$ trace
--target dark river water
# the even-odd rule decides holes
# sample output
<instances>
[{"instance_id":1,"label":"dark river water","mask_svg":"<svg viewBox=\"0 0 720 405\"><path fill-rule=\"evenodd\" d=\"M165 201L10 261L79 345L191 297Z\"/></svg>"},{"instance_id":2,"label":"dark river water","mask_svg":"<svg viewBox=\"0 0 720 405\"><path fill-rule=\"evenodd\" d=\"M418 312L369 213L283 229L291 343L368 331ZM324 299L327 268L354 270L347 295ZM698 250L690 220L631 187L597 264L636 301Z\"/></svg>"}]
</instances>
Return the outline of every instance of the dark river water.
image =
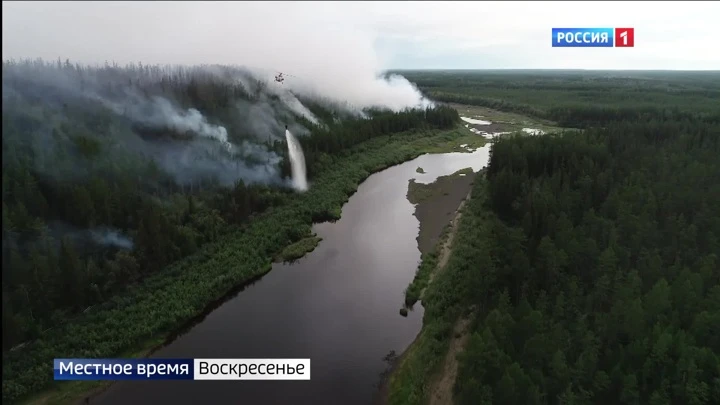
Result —
<instances>
[{"instance_id":1,"label":"dark river water","mask_svg":"<svg viewBox=\"0 0 720 405\"><path fill-rule=\"evenodd\" d=\"M171 343L152 355L159 358L311 358L311 381L132 381L116 383L90 403L108 405L181 404L320 404L365 405L373 402L381 374L388 365L383 359L392 350L400 354L414 339L421 329L423 310L420 304L404 318L399 314L404 298L404 290L412 280L420 260L417 239L419 224L406 197L409 178L425 183L463 168L472 167L477 171L487 164L489 145L472 153L459 153L427 155L372 175L359 188L342 209L342 218L335 223L316 224L313 230L324 239L314 251L293 264L275 264L270 273L211 312L201 321ZM426 174L415 173L419 165Z\"/></svg>"}]
</instances>

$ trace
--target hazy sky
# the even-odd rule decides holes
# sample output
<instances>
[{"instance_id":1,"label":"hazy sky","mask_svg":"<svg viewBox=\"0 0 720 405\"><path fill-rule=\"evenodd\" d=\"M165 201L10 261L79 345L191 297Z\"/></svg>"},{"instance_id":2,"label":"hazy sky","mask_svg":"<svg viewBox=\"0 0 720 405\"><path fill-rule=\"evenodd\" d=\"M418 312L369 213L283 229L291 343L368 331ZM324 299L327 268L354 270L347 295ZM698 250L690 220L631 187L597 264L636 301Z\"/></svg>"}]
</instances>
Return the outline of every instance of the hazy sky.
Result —
<instances>
[{"instance_id":1,"label":"hazy sky","mask_svg":"<svg viewBox=\"0 0 720 405\"><path fill-rule=\"evenodd\" d=\"M146 2L3 2L2 29L2 59L36 57L92 62L106 61L156 63L232 63L293 72L299 75L312 71L340 73L345 71L391 68L570 68L597 69L720 69L720 30L717 22L720 18L720 2L449 2ZM551 48L551 27L635 27L635 48Z\"/></svg>"}]
</instances>

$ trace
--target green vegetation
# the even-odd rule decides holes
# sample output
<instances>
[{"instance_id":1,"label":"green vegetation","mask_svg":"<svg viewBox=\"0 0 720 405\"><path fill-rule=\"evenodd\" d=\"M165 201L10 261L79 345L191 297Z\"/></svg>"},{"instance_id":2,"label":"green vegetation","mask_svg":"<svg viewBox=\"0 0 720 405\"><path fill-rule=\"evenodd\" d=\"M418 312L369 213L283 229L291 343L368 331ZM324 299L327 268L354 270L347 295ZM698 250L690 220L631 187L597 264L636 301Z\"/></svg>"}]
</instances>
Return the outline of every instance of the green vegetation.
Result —
<instances>
[{"instance_id":1,"label":"green vegetation","mask_svg":"<svg viewBox=\"0 0 720 405\"><path fill-rule=\"evenodd\" d=\"M492 122L489 132L495 133L500 132L507 132L511 133L518 132L522 132L522 128L539 129L545 133L561 131L564 128L559 127L557 123L548 120L535 117L530 117L519 114L500 111L485 107L472 105L450 103L449 105L456 109L461 117L484 120ZM484 125L474 125L475 128L482 131L487 131L488 127Z\"/></svg>"},{"instance_id":2,"label":"green vegetation","mask_svg":"<svg viewBox=\"0 0 720 405\"><path fill-rule=\"evenodd\" d=\"M474 175L473 168L469 167L467 168L461 169L449 175L439 177L431 184L417 183L414 179L410 179L408 188L407 197L411 204L418 204L432 197L437 194L446 192L446 188L451 184L453 178L463 175Z\"/></svg>"},{"instance_id":3,"label":"green vegetation","mask_svg":"<svg viewBox=\"0 0 720 405\"><path fill-rule=\"evenodd\" d=\"M464 298L480 281L472 278L489 262L490 258L479 254L488 241L483 235L487 232L486 219L487 215L482 203L486 198L486 180L479 174L474 181L472 193L464 208L455 233L452 252L443 270L437 273L424 291L422 303L425 309L422 331L408 350L398 368L393 374L390 380L389 404L420 404L426 401L427 389L430 379L438 369L448 348L449 342L453 335L453 329L455 322L467 309ZM428 260L429 271L433 270L436 264ZM468 272L468 266L472 267L477 272ZM416 277L412 284L420 284ZM421 267L427 265L424 259ZM417 277L424 273L420 270Z\"/></svg>"},{"instance_id":4,"label":"green vegetation","mask_svg":"<svg viewBox=\"0 0 720 405\"><path fill-rule=\"evenodd\" d=\"M436 193L440 191L426 184L420 183L415 182L414 179L410 179L409 182L407 196L408 200L413 204L417 204L426 200L432 197Z\"/></svg>"},{"instance_id":5,"label":"green vegetation","mask_svg":"<svg viewBox=\"0 0 720 405\"><path fill-rule=\"evenodd\" d=\"M487 140L483 137L468 131L466 128L457 128L453 130L445 132L442 136L429 140L418 140L415 144L427 153L447 153L451 152L462 153L472 153L468 148L478 148L487 144ZM464 143L466 147L461 147Z\"/></svg>"},{"instance_id":6,"label":"green vegetation","mask_svg":"<svg viewBox=\"0 0 720 405\"><path fill-rule=\"evenodd\" d=\"M720 95L720 75L717 71L697 72L673 72L653 71L635 72L615 71L515 71L405 71L401 73L435 100L488 107L498 110L526 115L556 122L560 127L581 128L604 125L607 121L619 121L646 120L652 117L679 120L693 118L709 122L720 122L720 113L717 106Z\"/></svg>"},{"instance_id":7,"label":"green vegetation","mask_svg":"<svg viewBox=\"0 0 720 405\"><path fill-rule=\"evenodd\" d=\"M423 73L427 85L449 89L448 82L463 80L473 92L496 86L498 90L474 94L505 96L513 104L525 99L539 115L560 113L556 106L567 102L564 121L587 129L549 136L501 138L494 144L485 182L476 180L448 265L426 289L424 327L391 380L390 404L424 404L453 336L453 327L459 319L470 317L470 339L460 358L454 389L455 404L708 404L720 403L720 269L720 141L720 106L717 102L718 73L669 73L643 72L621 78L587 73L562 74L461 74L450 79L447 73ZM647 100L640 113L636 101Z\"/></svg>"},{"instance_id":8,"label":"green vegetation","mask_svg":"<svg viewBox=\"0 0 720 405\"><path fill-rule=\"evenodd\" d=\"M720 343L708 327L720 324L718 263L720 212L711 200L720 192L720 169L716 157L720 149L717 128L693 121L680 126L668 121L661 126L631 123L554 138L516 138L496 144L488 171L490 200L488 206L496 214L491 237L496 244L486 253L495 260L483 269L482 284L468 298L468 302L483 308L461 364L456 390L458 403L564 403L577 400L586 403L658 403L713 403L720 399Z\"/></svg>"},{"instance_id":9,"label":"green vegetation","mask_svg":"<svg viewBox=\"0 0 720 405\"><path fill-rule=\"evenodd\" d=\"M251 221L243 228L215 243L204 246L200 252L170 266L161 272L149 277L142 283L113 298L109 303L91 310L74 320L47 332L39 339L18 350L6 354L4 366L4 394L11 398L20 397L19 393L37 392L52 382L46 377L51 370L54 353L65 353L69 357L113 357L119 352L142 344L149 337L167 335L202 311L208 303L218 299L234 287L259 276L270 270L270 259L289 244L306 236L305 232L315 219L331 217L328 213L339 210L362 181L374 172L411 159L425 152L421 146L435 138L444 139L448 133L428 131L424 133L409 133L381 136L354 147L346 157L328 156L327 165L315 179L310 190L281 206L269 210Z\"/></svg>"},{"instance_id":10,"label":"green vegetation","mask_svg":"<svg viewBox=\"0 0 720 405\"><path fill-rule=\"evenodd\" d=\"M421 256L421 262L417 270L412 282L405 291L405 306L412 307L422 296L423 292L427 286L433 273L438 265L439 261L439 257L448 238L452 227L450 223L444 227L440 236L432 251L428 252L423 252ZM475 175L471 167L458 170L452 174L438 177L434 182L429 184L417 183L412 179L410 180L407 195L408 200L413 204L420 204L440 194L447 195L449 187L452 187L453 180L462 175L470 176Z\"/></svg>"},{"instance_id":11,"label":"green vegetation","mask_svg":"<svg viewBox=\"0 0 720 405\"><path fill-rule=\"evenodd\" d=\"M318 116L330 115L333 123L317 127L300 117L293 117L274 96L266 95L258 83L249 89L202 69L176 70L146 66L88 68L66 63L31 62L3 64L3 402L13 402L51 387L52 359L59 354L70 357L114 357L121 353L142 351L203 312L204 308L234 288L269 272L272 258L311 244L311 238L284 252L286 247L309 236L312 222L338 219L343 204L369 174L417 156L432 147L449 149L459 139L457 112L446 107L398 112L370 111L371 119L358 119L332 112L318 103L305 103ZM300 196L276 184L281 176L245 182L242 175L228 181L227 174L268 173L268 159L279 155L280 176L289 173L284 142L260 143L242 124L236 105L263 103L276 108L275 114L310 130L301 140L313 188ZM216 149L216 140L198 137L179 128L134 123L131 112L135 104L156 112L175 108L178 120L200 113L207 117L206 129L222 121L231 141L247 150L229 155ZM116 103L127 102L112 97L136 94L120 115L105 104L83 96L93 92ZM177 170L183 153L192 153L197 162ZM158 105L141 94L162 97L174 106ZM230 76L243 73L225 69Z\"/></svg>"},{"instance_id":12,"label":"green vegetation","mask_svg":"<svg viewBox=\"0 0 720 405\"><path fill-rule=\"evenodd\" d=\"M412 307L417 301L421 299L423 293L429 282L431 274L434 272L438 264L438 255L444 241L442 241L437 246L436 251L427 253L421 255L421 262L411 283L405 291L405 306Z\"/></svg>"},{"instance_id":13,"label":"green vegetation","mask_svg":"<svg viewBox=\"0 0 720 405\"><path fill-rule=\"evenodd\" d=\"M434 272L438 264L438 254L441 249L442 243L439 243L433 252L422 254L421 258L421 262L411 283L405 291L405 306L412 307L417 301L421 299L422 294L429 282L431 274Z\"/></svg>"},{"instance_id":14,"label":"green vegetation","mask_svg":"<svg viewBox=\"0 0 720 405\"><path fill-rule=\"evenodd\" d=\"M425 172L423 168L422 167L418 167L416 170L417 173L424 174Z\"/></svg>"},{"instance_id":15,"label":"green vegetation","mask_svg":"<svg viewBox=\"0 0 720 405\"><path fill-rule=\"evenodd\" d=\"M525 115L497 110L482 106L462 104L451 104L457 110L460 115L465 117L486 120L495 123L503 123L520 125L523 127L532 127L536 128L542 126L553 127L557 124L547 120L531 117Z\"/></svg>"},{"instance_id":16,"label":"green vegetation","mask_svg":"<svg viewBox=\"0 0 720 405\"><path fill-rule=\"evenodd\" d=\"M371 173L429 152L463 151L459 144L480 145L485 140L458 126L458 114L448 107L398 112L370 111L371 119L358 119L311 100L302 100L326 126L295 116L256 82L247 88L204 70L171 70L147 66L89 68L58 62L3 63L3 402L17 402L54 386L50 377L53 357L107 357L142 353L203 312L207 305L237 287L270 271L272 257L297 257L318 243L311 235L312 222L338 219L345 201ZM471 337L462 357L454 390L458 404L670 404L711 404L720 402L720 197L720 77L717 73L619 72L611 73L575 72L531 74L417 72L406 74L439 101L472 103L584 129L551 136L500 138L494 146L486 178L475 181L472 196L461 219L448 265L429 282L438 255L426 255L405 297L410 304L423 296L424 328L391 380L390 404L420 404L427 400L428 388L446 353L458 319L471 318ZM277 184L290 171L283 141L260 140L243 125L251 116L237 113L236 104L269 105L280 118L308 131L301 139L313 188L299 196ZM213 139L200 139L186 130L131 119L132 105L155 108L149 94L171 100L183 120L201 113L206 129L222 123L234 145L252 145L237 153L217 152ZM182 161L169 151L190 152L203 164L177 167ZM115 102L127 89L135 97L117 113ZM95 383L77 383L57 394L64 398ZM278 176L257 177L278 166ZM93 93L110 104L86 98ZM244 73L226 69L230 77Z\"/></svg>"},{"instance_id":17,"label":"green vegetation","mask_svg":"<svg viewBox=\"0 0 720 405\"><path fill-rule=\"evenodd\" d=\"M433 251L425 253L421 255L421 262L412 281L405 292L405 306L412 307L417 301L421 300L430 282L432 276L438 269L440 256L444 246L453 230L452 224L447 224L443 230L441 235ZM458 213L463 212L458 210Z\"/></svg>"},{"instance_id":18,"label":"green vegetation","mask_svg":"<svg viewBox=\"0 0 720 405\"><path fill-rule=\"evenodd\" d=\"M487 139L480 135L471 132L465 127L462 132L462 136L459 137L452 142L456 145L452 148L451 152L469 153L487 144ZM440 153L440 149L434 149L432 153Z\"/></svg>"},{"instance_id":19,"label":"green vegetation","mask_svg":"<svg viewBox=\"0 0 720 405\"><path fill-rule=\"evenodd\" d=\"M313 234L313 236L304 238L284 248L278 257L279 261L291 262L298 259L302 257L306 254L313 251L317 246L322 239Z\"/></svg>"}]
</instances>

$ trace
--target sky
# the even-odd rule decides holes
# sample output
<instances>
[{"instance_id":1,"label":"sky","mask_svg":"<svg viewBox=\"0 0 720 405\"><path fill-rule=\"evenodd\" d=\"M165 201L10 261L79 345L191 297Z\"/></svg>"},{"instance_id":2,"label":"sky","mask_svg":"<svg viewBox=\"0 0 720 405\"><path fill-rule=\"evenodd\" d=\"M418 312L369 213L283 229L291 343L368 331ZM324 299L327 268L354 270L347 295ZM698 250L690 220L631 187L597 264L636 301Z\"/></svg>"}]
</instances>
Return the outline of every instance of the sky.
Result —
<instances>
[{"instance_id":1,"label":"sky","mask_svg":"<svg viewBox=\"0 0 720 405\"><path fill-rule=\"evenodd\" d=\"M66 59L86 63L101 63L105 61L182 64L239 64L272 71L284 71L300 76L314 72L352 76L353 72L395 69L641 69L720 70L720 28L716 25L720 14L720 2L629 2L516 2L226 2L2 2L2 60L23 58ZM552 27L635 27L635 48L551 48Z\"/></svg>"}]
</instances>

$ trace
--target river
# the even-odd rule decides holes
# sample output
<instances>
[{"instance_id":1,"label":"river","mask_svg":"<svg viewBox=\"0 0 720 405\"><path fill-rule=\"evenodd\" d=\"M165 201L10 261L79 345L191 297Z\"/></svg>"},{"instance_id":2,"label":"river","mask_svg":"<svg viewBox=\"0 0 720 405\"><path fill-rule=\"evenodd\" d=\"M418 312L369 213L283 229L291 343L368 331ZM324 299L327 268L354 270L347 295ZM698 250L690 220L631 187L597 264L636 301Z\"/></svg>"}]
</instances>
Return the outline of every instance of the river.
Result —
<instances>
[{"instance_id":1,"label":"river","mask_svg":"<svg viewBox=\"0 0 720 405\"><path fill-rule=\"evenodd\" d=\"M314 251L292 264L274 264L271 272L211 312L201 321L151 356L157 358L311 358L311 381L130 381L116 383L92 400L91 404L114 405L177 404L321 404L366 405L373 401L381 374L388 365L383 359L391 350L401 354L421 330L423 309L418 303L406 318L398 314L404 300L404 291L413 278L421 257L416 240L420 224L413 215L414 207L406 198L409 178L425 184L469 166L477 171L487 164L489 145L472 152L426 155L371 175L343 207L341 219L334 223L315 224L313 229L323 240ZM422 167L426 173L416 173L417 167Z\"/></svg>"}]
</instances>

